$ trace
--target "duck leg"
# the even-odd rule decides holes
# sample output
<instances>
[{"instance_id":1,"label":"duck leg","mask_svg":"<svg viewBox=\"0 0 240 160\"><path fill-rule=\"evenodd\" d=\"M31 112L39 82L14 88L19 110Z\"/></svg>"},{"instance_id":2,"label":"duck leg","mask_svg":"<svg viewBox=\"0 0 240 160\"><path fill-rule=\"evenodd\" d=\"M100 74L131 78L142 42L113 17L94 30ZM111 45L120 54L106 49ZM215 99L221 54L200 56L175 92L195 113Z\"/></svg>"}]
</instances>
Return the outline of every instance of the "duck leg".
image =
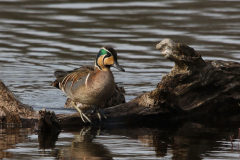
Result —
<instances>
[{"instance_id":1,"label":"duck leg","mask_svg":"<svg viewBox=\"0 0 240 160\"><path fill-rule=\"evenodd\" d=\"M102 115L103 117L103 118L107 119L106 115L102 113L99 109L99 106L94 106L93 105L94 109L91 114L96 113L99 119L100 122L101 120Z\"/></svg>"},{"instance_id":2,"label":"duck leg","mask_svg":"<svg viewBox=\"0 0 240 160\"><path fill-rule=\"evenodd\" d=\"M88 122L92 123L90 119L78 108L81 106L81 103L80 103L76 106L75 102L73 105L79 113L81 117L81 118L85 124L87 122L83 119L85 118Z\"/></svg>"}]
</instances>

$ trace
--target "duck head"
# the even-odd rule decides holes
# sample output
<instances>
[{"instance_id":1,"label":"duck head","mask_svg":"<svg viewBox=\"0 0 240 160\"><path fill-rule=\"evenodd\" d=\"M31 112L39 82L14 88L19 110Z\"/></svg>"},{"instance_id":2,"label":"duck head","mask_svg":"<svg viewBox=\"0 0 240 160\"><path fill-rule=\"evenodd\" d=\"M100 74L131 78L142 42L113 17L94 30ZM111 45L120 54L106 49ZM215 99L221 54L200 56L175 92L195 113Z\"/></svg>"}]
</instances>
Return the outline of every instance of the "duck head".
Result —
<instances>
[{"instance_id":1,"label":"duck head","mask_svg":"<svg viewBox=\"0 0 240 160\"><path fill-rule=\"evenodd\" d=\"M115 50L110 46L103 46L98 53L95 60L95 67L96 67L100 70L108 69L112 66L119 70L120 71L125 72L125 71L118 63L117 58L117 54Z\"/></svg>"}]
</instances>

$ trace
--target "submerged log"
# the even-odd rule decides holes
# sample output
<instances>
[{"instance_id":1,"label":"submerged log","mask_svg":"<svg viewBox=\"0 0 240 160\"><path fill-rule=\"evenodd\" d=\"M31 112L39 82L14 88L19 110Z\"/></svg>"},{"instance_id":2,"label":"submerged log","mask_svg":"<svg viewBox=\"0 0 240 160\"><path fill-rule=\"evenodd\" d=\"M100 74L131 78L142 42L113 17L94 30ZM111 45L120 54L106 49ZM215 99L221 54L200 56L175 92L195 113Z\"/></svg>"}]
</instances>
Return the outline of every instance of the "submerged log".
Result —
<instances>
[{"instance_id":1,"label":"submerged log","mask_svg":"<svg viewBox=\"0 0 240 160\"><path fill-rule=\"evenodd\" d=\"M155 47L168 59L175 62L175 65L168 75L163 75L161 80L157 85L156 89L147 93L138 96L127 103L122 104L107 108L102 110L108 118L104 123L110 123L112 124L134 122L139 123L139 120L149 122L155 121L159 119L164 115L177 117L201 114L210 115L224 115L228 114L232 115L240 112L240 108L238 104L240 101L240 97L239 93L240 89L240 64L236 62L213 60L203 60L200 54L190 47L184 44L176 43L169 39L164 39ZM56 116L61 127L66 126L79 124L84 126L77 112L74 114L57 114ZM26 108L24 109L30 111L25 114L30 116L33 112L31 108ZM98 118L94 116L90 116L93 122L97 122Z\"/></svg>"}]
</instances>

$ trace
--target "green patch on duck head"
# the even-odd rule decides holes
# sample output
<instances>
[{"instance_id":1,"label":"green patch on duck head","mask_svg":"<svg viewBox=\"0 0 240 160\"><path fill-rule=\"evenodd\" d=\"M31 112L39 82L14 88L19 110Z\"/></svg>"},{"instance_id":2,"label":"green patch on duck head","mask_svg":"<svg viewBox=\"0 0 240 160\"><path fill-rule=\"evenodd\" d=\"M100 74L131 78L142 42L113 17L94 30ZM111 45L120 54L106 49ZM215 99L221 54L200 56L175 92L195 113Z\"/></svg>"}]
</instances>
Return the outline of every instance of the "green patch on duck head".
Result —
<instances>
[{"instance_id":1,"label":"green patch on duck head","mask_svg":"<svg viewBox=\"0 0 240 160\"><path fill-rule=\"evenodd\" d=\"M110 56L112 54L108 52L110 51L106 50L103 46L103 48L101 48L96 57L95 62L95 66L96 66L101 70L103 69L99 66L98 61L99 57L104 56L102 55L106 55Z\"/></svg>"},{"instance_id":2,"label":"green patch on duck head","mask_svg":"<svg viewBox=\"0 0 240 160\"><path fill-rule=\"evenodd\" d=\"M100 56L108 54L108 53L105 49L101 49L98 53L96 59L97 60Z\"/></svg>"}]
</instances>

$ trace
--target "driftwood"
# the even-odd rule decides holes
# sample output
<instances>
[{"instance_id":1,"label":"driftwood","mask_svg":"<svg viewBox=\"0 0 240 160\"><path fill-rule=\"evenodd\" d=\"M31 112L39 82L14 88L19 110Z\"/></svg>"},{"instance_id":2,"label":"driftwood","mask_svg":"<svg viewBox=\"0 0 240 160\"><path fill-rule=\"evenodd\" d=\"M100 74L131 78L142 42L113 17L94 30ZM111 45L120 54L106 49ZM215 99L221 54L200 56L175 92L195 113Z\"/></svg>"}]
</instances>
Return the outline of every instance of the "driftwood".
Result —
<instances>
[{"instance_id":1,"label":"driftwood","mask_svg":"<svg viewBox=\"0 0 240 160\"><path fill-rule=\"evenodd\" d=\"M6 87L4 83L0 80L0 122L4 123L17 124L18 124L22 123L21 119L28 119L35 118L35 113L32 107L29 106L20 102L14 94Z\"/></svg>"},{"instance_id":2,"label":"driftwood","mask_svg":"<svg viewBox=\"0 0 240 160\"><path fill-rule=\"evenodd\" d=\"M239 93L240 89L240 64L235 62L214 60L214 61L203 60L200 54L190 47L180 43L176 43L169 39L165 39L155 46L168 59L175 62L175 65L168 75L163 75L161 80L155 90L138 96L127 103L122 104L107 108L102 110L106 115L109 118L102 123L113 125L125 123L139 124L143 122L153 125L153 122L159 122L159 120L167 117L171 118L201 115L232 115L240 112L239 101L240 103L240 97ZM62 128L71 125L75 126L84 125L77 112L73 114L59 114L55 117ZM32 109L27 106L23 110L25 117L32 117L34 112ZM5 92L2 92L1 101L2 111L5 111L9 102L5 103L4 96ZM94 123L99 121L97 117L91 116L91 118ZM8 108L6 114L13 113L13 112L9 111L14 109ZM22 106L21 102L17 102L13 104ZM20 112L14 112L15 114L24 115ZM1 90L5 90L2 87Z\"/></svg>"},{"instance_id":3,"label":"driftwood","mask_svg":"<svg viewBox=\"0 0 240 160\"><path fill-rule=\"evenodd\" d=\"M201 114L212 115L232 115L240 112L239 101L240 103L240 64L235 62L223 61L216 60L212 61L204 61L199 53L192 48L186 45L180 43L176 43L169 39L165 39L158 44L157 44L156 48L168 59L175 62L175 65L169 74L163 76L161 81L153 91L140 95L126 104L124 104L105 109L108 112L107 117L123 117L125 116L140 117L131 119L138 121L140 120L145 121L144 116L148 117L150 116L160 120L162 115L169 115L175 117L203 115Z\"/></svg>"}]
</instances>

